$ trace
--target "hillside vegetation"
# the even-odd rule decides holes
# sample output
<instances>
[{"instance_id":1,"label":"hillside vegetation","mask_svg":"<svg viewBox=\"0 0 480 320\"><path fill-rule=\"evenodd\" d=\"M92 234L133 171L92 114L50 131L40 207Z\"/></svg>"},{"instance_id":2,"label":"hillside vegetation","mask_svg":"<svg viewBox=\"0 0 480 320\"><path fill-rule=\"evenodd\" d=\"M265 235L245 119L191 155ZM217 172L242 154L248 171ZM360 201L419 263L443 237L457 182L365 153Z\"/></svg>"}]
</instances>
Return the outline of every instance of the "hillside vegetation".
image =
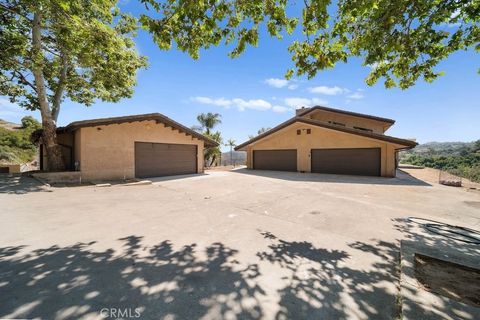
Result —
<instances>
[{"instance_id":1,"label":"hillside vegetation","mask_svg":"<svg viewBox=\"0 0 480 320\"><path fill-rule=\"evenodd\" d=\"M35 158L37 151L37 147L32 143L30 138L33 131L38 130L41 126L39 122L29 115L21 119L21 125L14 124L1 120L0 121L0 163L19 164L30 162Z\"/></svg>"},{"instance_id":2,"label":"hillside vegetation","mask_svg":"<svg viewBox=\"0 0 480 320\"><path fill-rule=\"evenodd\" d=\"M432 142L420 145L411 150L401 153L400 158L400 163L422 166L444 170L451 173L468 179L476 182L480 182L480 139L475 142L466 143L460 142Z\"/></svg>"}]
</instances>

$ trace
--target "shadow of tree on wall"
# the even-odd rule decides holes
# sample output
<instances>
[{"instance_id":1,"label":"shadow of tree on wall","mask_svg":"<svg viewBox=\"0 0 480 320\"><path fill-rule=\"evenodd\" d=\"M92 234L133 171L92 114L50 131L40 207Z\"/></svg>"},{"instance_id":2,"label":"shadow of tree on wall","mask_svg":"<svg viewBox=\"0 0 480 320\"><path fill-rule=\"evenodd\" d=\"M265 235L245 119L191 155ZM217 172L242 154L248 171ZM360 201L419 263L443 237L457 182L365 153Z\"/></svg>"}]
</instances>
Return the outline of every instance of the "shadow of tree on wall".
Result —
<instances>
[{"instance_id":1,"label":"shadow of tree on wall","mask_svg":"<svg viewBox=\"0 0 480 320\"><path fill-rule=\"evenodd\" d=\"M202 259L195 256L196 245L191 244L174 251L171 242L165 241L153 247L147 247L141 244L141 237L131 236L123 239L126 251L120 255L112 249L100 252L92 251L90 247L93 243L81 243L62 248L55 246L45 249L35 251L20 257L13 256L22 249L18 247L8 247L0 249L0 301L0 318L49 318L76 319L87 316L98 317L101 308L139 308L143 319L158 319L170 315L177 319L212 318L230 318L257 319L262 317L262 311L256 297L264 292L252 281L259 273L257 265L239 266L234 257L238 252L219 243L215 243L206 248Z\"/></svg>"},{"instance_id":2,"label":"shadow of tree on wall","mask_svg":"<svg viewBox=\"0 0 480 320\"><path fill-rule=\"evenodd\" d=\"M368 244L357 242L349 245L353 248L379 256L382 262L377 263L369 270L362 270L354 269L348 266L351 262L350 257L345 251L331 250L316 248L309 242L285 241L268 232L263 232L264 237L272 241L269 247L269 251L257 253L260 259L276 264L290 271L287 281L288 285L279 291L280 299L280 310L277 314L276 319L343 319L347 318L370 319L392 319L400 315L395 303L397 290L390 291L383 286L383 282L398 283L398 272L397 263L398 249L387 243L380 243Z\"/></svg>"}]
</instances>

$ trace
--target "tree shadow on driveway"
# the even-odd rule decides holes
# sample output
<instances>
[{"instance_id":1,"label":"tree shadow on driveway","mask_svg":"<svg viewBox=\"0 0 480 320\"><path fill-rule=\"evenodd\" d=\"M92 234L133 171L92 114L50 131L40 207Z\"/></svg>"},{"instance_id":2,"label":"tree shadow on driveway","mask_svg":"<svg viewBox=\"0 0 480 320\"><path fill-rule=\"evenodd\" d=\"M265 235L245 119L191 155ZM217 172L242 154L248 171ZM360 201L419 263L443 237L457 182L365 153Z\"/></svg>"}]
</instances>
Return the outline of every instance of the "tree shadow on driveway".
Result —
<instances>
[{"instance_id":1,"label":"tree shadow on driveway","mask_svg":"<svg viewBox=\"0 0 480 320\"><path fill-rule=\"evenodd\" d=\"M279 265L283 268L288 269L290 273L286 280L289 284L279 291L280 301L280 309L275 319L344 319L348 318L367 319L392 319L400 315L396 303L397 292L385 287L384 283L394 283L398 290L398 249L390 243L380 243L368 244L361 242L356 242L348 245L354 249L378 256L381 262L373 264L368 270L354 269L350 255L344 251L316 248L310 242L285 241L268 232L263 232L264 237L271 240L268 251L258 253L259 258Z\"/></svg>"},{"instance_id":2,"label":"tree shadow on driveway","mask_svg":"<svg viewBox=\"0 0 480 320\"><path fill-rule=\"evenodd\" d=\"M232 170L231 172L236 173L283 180L292 181L318 182L327 183L345 183L358 184L381 185L419 186L427 187L432 185L422 180L418 179L403 171L399 170L397 172L397 177L393 178L360 176L331 174L309 173L262 170L255 170L243 168L242 169Z\"/></svg>"},{"instance_id":3,"label":"tree shadow on driveway","mask_svg":"<svg viewBox=\"0 0 480 320\"><path fill-rule=\"evenodd\" d=\"M9 174L0 174L0 194L4 193L11 194L25 194L33 192L52 192L44 187L41 183L30 177L24 175L18 174L11 175Z\"/></svg>"},{"instance_id":4,"label":"tree shadow on driveway","mask_svg":"<svg viewBox=\"0 0 480 320\"><path fill-rule=\"evenodd\" d=\"M238 252L219 243L213 243L202 253L207 257L202 259L195 257L196 244L185 246L175 251L171 242L165 241L152 247L147 247L141 244L141 237L132 236L121 239L125 247L124 253L120 254L111 249L101 252L92 251L90 247L93 243L80 243L65 247L52 246L46 249L36 250L23 256L14 256L22 248L10 247L0 249L0 280L0 318L20 318L77 319L83 317L98 318L102 308L111 308L139 310L143 319L158 319L173 315L174 319L216 318L228 318L257 319L263 316L255 297L263 291L251 280L258 276L258 267L253 264L243 267L238 265L233 258Z\"/></svg>"},{"instance_id":5,"label":"tree shadow on driveway","mask_svg":"<svg viewBox=\"0 0 480 320\"><path fill-rule=\"evenodd\" d=\"M350 251L321 248L307 241L292 241L283 239L264 230L262 248L249 263L239 260L238 251L219 242L209 245L200 250L196 243L179 247L167 240L153 246L142 244L142 237L132 235L121 239L123 250L110 249L102 251L93 250L94 242L61 247L57 246L30 251L22 246L0 248L0 318L33 318L58 319L99 318L102 308L111 308L139 310L141 319L257 319L261 318L284 319L392 319L399 315L398 302L398 246L392 243L379 241L349 243ZM362 265L357 259L368 256L367 263ZM270 288L265 289L266 282Z\"/></svg>"}]
</instances>

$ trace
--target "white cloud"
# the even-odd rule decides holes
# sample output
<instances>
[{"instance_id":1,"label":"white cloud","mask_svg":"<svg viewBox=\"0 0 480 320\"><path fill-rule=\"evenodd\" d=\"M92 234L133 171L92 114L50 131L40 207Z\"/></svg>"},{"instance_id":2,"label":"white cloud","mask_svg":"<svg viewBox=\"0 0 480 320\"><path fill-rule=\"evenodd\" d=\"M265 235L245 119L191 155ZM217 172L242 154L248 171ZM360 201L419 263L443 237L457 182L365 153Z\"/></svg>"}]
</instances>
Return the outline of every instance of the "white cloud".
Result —
<instances>
[{"instance_id":1,"label":"white cloud","mask_svg":"<svg viewBox=\"0 0 480 320\"><path fill-rule=\"evenodd\" d=\"M325 86L318 86L316 87L311 87L308 89L311 93L315 93L327 95L337 95L349 92L349 90L347 89L336 86L331 87Z\"/></svg>"},{"instance_id":2,"label":"white cloud","mask_svg":"<svg viewBox=\"0 0 480 320\"><path fill-rule=\"evenodd\" d=\"M236 98L232 100L234 106L235 105L240 111L244 111L245 109L266 110L267 110L273 107L272 106L268 101L261 99L245 100L240 98Z\"/></svg>"},{"instance_id":3,"label":"white cloud","mask_svg":"<svg viewBox=\"0 0 480 320\"><path fill-rule=\"evenodd\" d=\"M270 79L266 79L264 82L270 86L277 88L281 88L286 87L289 83L289 81L284 79L274 78L268 78Z\"/></svg>"},{"instance_id":4,"label":"white cloud","mask_svg":"<svg viewBox=\"0 0 480 320\"><path fill-rule=\"evenodd\" d=\"M272 107L272 111L280 113L286 112L292 109L283 106L275 105Z\"/></svg>"},{"instance_id":5,"label":"white cloud","mask_svg":"<svg viewBox=\"0 0 480 320\"><path fill-rule=\"evenodd\" d=\"M282 100L277 98L271 100L277 100L273 103L263 99L251 99L235 98L231 99L221 98L213 98L201 96L196 97L191 97L190 101L208 105L218 106L226 108L234 107L240 111L248 110L246 109L263 111L270 110L274 112L282 113L294 109L302 107L309 107L317 105L326 105L328 101L318 98L289 97Z\"/></svg>"},{"instance_id":6,"label":"white cloud","mask_svg":"<svg viewBox=\"0 0 480 320\"><path fill-rule=\"evenodd\" d=\"M347 96L347 98L352 99L359 100L364 98L364 96L360 91L360 90L352 94Z\"/></svg>"},{"instance_id":7,"label":"white cloud","mask_svg":"<svg viewBox=\"0 0 480 320\"><path fill-rule=\"evenodd\" d=\"M271 78L267 79L263 82L270 86L276 88L285 88L285 87L290 90L294 90L298 88L299 86L296 82L298 81L296 80L289 80L278 78Z\"/></svg>"},{"instance_id":8,"label":"white cloud","mask_svg":"<svg viewBox=\"0 0 480 320\"><path fill-rule=\"evenodd\" d=\"M199 103L206 104L214 105L216 106L227 107L227 108L231 106L232 102L232 101L222 98L213 99L208 97L198 96L199 97L195 97L191 98L191 100Z\"/></svg>"},{"instance_id":9,"label":"white cloud","mask_svg":"<svg viewBox=\"0 0 480 320\"><path fill-rule=\"evenodd\" d=\"M248 109L257 110L272 110L276 112L283 112L279 105L273 106L270 102L263 99L248 99L236 98L232 99L218 98L214 98L198 96L190 98L190 101L192 101L203 104L218 106L226 108L234 107L241 111Z\"/></svg>"},{"instance_id":10,"label":"white cloud","mask_svg":"<svg viewBox=\"0 0 480 320\"><path fill-rule=\"evenodd\" d=\"M0 118L3 118L4 120L11 121L17 121L24 116L31 114L31 112L29 112L17 105L4 98L0 98Z\"/></svg>"},{"instance_id":11,"label":"white cloud","mask_svg":"<svg viewBox=\"0 0 480 320\"><path fill-rule=\"evenodd\" d=\"M310 98L293 97L290 97L285 99L284 98L284 103L288 106L292 108L299 108L303 106L309 107L317 105L323 105L327 104L327 101L317 98L308 99Z\"/></svg>"}]
</instances>

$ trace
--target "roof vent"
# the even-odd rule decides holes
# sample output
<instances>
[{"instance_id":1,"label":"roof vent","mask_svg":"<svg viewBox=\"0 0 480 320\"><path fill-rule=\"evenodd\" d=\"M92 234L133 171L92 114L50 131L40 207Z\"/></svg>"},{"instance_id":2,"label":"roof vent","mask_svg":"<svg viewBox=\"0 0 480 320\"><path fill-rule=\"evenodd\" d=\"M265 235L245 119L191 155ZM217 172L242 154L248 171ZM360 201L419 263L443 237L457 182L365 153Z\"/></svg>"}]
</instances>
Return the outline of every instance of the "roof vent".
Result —
<instances>
[{"instance_id":1,"label":"roof vent","mask_svg":"<svg viewBox=\"0 0 480 320\"><path fill-rule=\"evenodd\" d=\"M302 108L298 108L295 110L296 114L297 115L298 115L304 112L309 109L311 108L304 107L300 107Z\"/></svg>"}]
</instances>

